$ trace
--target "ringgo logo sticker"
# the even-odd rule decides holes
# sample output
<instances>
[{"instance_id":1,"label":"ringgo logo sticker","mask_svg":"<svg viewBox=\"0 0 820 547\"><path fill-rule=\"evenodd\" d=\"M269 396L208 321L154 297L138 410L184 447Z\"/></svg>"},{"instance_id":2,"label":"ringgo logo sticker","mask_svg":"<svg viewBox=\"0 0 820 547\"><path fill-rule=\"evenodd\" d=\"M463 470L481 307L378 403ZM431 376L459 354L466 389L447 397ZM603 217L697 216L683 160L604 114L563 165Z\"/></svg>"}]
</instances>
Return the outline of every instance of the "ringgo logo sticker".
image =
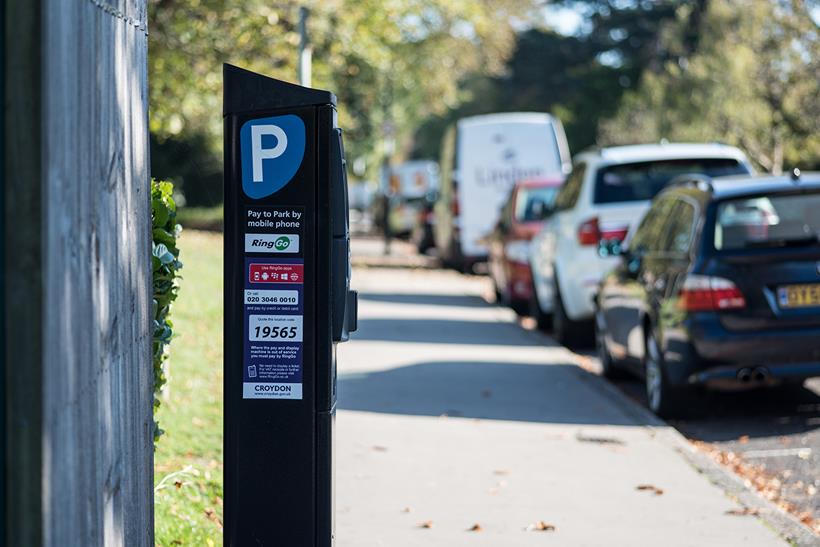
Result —
<instances>
[{"instance_id":1,"label":"ringgo logo sticker","mask_svg":"<svg viewBox=\"0 0 820 547\"><path fill-rule=\"evenodd\" d=\"M267 197L280 190L290 182L300 167L304 156L306 139L304 122L296 115L290 114L282 116L254 119L244 123L240 130L240 142L242 181L243 192L249 197L256 199Z\"/></svg>"},{"instance_id":2,"label":"ringgo logo sticker","mask_svg":"<svg viewBox=\"0 0 820 547\"><path fill-rule=\"evenodd\" d=\"M260 253L299 253L299 235L295 234L257 234L249 233L245 235L245 252Z\"/></svg>"}]
</instances>

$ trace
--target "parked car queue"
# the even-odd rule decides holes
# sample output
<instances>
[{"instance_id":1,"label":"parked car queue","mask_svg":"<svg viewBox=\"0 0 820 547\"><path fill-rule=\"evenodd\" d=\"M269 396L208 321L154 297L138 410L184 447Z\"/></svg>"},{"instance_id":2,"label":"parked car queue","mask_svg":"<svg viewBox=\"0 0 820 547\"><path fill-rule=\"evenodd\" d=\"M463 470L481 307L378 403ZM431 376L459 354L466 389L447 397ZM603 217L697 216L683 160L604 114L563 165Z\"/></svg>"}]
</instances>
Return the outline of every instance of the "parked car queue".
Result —
<instances>
[{"instance_id":1,"label":"parked car queue","mask_svg":"<svg viewBox=\"0 0 820 547\"><path fill-rule=\"evenodd\" d=\"M698 408L697 397L702 388L732 389L777 386L820 375L820 174L790 177L754 176L751 164L740 149L720 144L661 143L590 150L575 156L570 176L525 177L510 186L485 235L467 243L474 251L483 246L498 301L512 307L518 314L534 316L540 328L551 328L557 340L568 345L584 345L594 340L606 377L632 373L644 380L650 409L664 417L685 416ZM459 232L458 208L450 208L451 248L438 250L446 259ZM457 189L467 176L453 167L441 187ZM462 208L472 197L462 189L457 196Z\"/></svg>"}]
</instances>

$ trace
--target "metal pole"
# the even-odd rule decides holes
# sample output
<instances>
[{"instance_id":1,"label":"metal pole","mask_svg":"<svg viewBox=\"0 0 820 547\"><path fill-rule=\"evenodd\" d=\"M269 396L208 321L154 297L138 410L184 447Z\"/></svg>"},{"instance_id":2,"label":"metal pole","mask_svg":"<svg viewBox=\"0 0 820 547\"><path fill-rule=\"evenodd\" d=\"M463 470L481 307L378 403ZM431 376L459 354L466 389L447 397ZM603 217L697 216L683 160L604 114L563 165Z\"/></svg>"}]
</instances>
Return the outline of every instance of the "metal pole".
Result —
<instances>
[{"instance_id":1,"label":"metal pole","mask_svg":"<svg viewBox=\"0 0 820 547\"><path fill-rule=\"evenodd\" d=\"M307 22L309 15L309 11L307 7L302 6L299 10L299 31L300 35L298 72L300 85L307 87L311 87L312 59L312 48L310 44L307 29Z\"/></svg>"}]
</instances>

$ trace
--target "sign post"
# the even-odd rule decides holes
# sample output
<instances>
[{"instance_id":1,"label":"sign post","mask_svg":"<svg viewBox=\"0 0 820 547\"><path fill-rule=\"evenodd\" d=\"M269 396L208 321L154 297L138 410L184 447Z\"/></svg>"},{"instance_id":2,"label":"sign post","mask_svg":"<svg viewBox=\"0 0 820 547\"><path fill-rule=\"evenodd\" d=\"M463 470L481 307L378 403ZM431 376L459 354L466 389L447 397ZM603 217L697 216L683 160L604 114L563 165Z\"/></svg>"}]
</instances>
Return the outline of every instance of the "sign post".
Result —
<instances>
[{"instance_id":1,"label":"sign post","mask_svg":"<svg viewBox=\"0 0 820 547\"><path fill-rule=\"evenodd\" d=\"M225 546L331 546L334 540L333 444L336 395L335 343L345 341L356 326L356 293L349 290L350 273L347 186L341 130L337 128L334 94L278 81L226 64L224 70L225 237L224 250L224 538Z\"/></svg>"}]
</instances>

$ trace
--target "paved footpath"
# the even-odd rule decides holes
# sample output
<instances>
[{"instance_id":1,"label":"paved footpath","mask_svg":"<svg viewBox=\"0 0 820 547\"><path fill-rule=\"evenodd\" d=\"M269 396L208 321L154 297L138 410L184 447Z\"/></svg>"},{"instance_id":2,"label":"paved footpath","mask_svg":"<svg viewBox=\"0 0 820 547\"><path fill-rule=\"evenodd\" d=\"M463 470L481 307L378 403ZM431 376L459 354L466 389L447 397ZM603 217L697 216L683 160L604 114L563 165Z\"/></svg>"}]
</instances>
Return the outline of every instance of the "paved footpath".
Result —
<instances>
[{"instance_id":1,"label":"paved footpath","mask_svg":"<svg viewBox=\"0 0 820 547\"><path fill-rule=\"evenodd\" d=\"M465 546L469 545L505 547L537 545L598 546L767 546L785 544L756 517L726 514L741 507L694 469L667 438L667 428L656 426L598 377L577 366L572 355L543 336L520 327L511 311L487 304L481 296L487 280L443 271L363 268L354 271L354 285L360 292L360 328L352 341L339 347L339 410L337 420L337 546L342 547ZM536 531L539 521L555 530Z\"/></svg>"}]
</instances>

